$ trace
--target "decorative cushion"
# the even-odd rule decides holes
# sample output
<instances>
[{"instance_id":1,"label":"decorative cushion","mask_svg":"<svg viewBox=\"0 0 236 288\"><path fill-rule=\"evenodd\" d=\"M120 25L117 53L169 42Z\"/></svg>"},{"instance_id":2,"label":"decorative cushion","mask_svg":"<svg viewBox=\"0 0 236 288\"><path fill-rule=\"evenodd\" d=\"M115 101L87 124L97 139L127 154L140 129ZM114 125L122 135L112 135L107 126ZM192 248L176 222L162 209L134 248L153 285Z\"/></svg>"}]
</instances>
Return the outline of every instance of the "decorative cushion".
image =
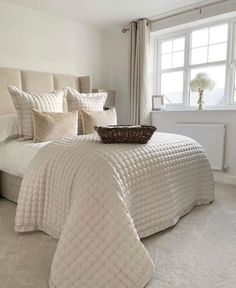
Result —
<instances>
[{"instance_id":1,"label":"decorative cushion","mask_svg":"<svg viewBox=\"0 0 236 288\"><path fill-rule=\"evenodd\" d=\"M0 142L2 142L7 139L12 138L17 138L18 134L18 119L16 114L10 114L6 115L0 116Z\"/></svg>"},{"instance_id":2,"label":"decorative cushion","mask_svg":"<svg viewBox=\"0 0 236 288\"><path fill-rule=\"evenodd\" d=\"M19 134L25 140L33 139L33 130L32 113L31 109L36 109L40 111L47 112L63 112L63 98L64 92L63 90L59 91L55 91L50 93L35 93L25 92L13 86L9 86L8 89L10 93L15 107L17 112L19 128Z\"/></svg>"},{"instance_id":3,"label":"decorative cushion","mask_svg":"<svg viewBox=\"0 0 236 288\"><path fill-rule=\"evenodd\" d=\"M113 125L117 125L117 117L115 108L110 108L109 110L105 111L90 111L81 110L81 115L83 130L83 134L90 134L94 132L94 126L102 126Z\"/></svg>"},{"instance_id":4,"label":"decorative cushion","mask_svg":"<svg viewBox=\"0 0 236 288\"><path fill-rule=\"evenodd\" d=\"M77 135L78 128L77 123L78 125L78 112L76 111L66 113L46 112L41 112L35 109L32 109L33 122L34 132L34 138L35 142L41 142L54 140L63 137L69 136L73 136Z\"/></svg>"},{"instance_id":5,"label":"decorative cushion","mask_svg":"<svg viewBox=\"0 0 236 288\"><path fill-rule=\"evenodd\" d=\"M67 89L67 93L68 111L78 111L78 134L82 134L83 129L82 128L81 110L85 110L89 112L92 111L103 111L103 108L106 101L107 95L107 93L81 93L71 88Z\"/></svg>"}]
</instances>

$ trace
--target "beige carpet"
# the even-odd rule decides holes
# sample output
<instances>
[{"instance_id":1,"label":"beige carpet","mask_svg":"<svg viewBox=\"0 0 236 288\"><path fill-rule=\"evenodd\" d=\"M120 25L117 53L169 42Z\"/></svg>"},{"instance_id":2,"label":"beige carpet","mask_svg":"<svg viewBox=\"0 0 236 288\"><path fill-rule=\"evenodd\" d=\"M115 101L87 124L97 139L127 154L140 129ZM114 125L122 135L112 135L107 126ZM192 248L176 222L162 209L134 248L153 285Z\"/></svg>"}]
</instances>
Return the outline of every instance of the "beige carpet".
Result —
<instances>
[{"instance_id":1,"label":"beige carpet","mask_svg":"<svg viewBox=\"0 0 236 288\"><path fill-rule=\"evenodd\" d=\"M145 239L142 241L150 253L156 266L157 267L152 280L146 288L236 288L236 188L224 185L217 185L216 192L216 201L212 204L208 206L197 207L189 214L183 218L175 227ZM35 233L17 234L13 230L16 205L1 198L0 201L0 288L44 288L48 287L47 282L50 270L50 266L53 254L56 247L56 241L45 234L39 232Z\"/></svg>"}]
</instances>

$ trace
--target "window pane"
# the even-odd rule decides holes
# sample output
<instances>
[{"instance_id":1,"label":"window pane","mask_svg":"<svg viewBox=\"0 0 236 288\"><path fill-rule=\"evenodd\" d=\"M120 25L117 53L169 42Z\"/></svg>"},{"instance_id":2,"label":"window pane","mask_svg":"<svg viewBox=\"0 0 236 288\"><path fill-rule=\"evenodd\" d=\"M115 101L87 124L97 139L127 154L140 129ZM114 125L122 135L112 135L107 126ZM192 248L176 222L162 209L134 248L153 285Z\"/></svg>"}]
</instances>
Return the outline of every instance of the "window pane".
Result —
<instances>
[{"instance_id":1,"label":"window pane","mask_svg":"<svg viewBox=\"0 0 236 288\"><path fill-rule=\"evenodd\" d=\"M226 60L227 54L227 44L225 43L226 44L221 44L213 45L209 46L209 57L208 61L211 62L217 61Z\"/></svg>"},{"instance_id":2,"label":"window pane","mask_svg":"<svg viewBox=\"0 0 236 288\"><path fill-rule=\"evenodd\" d=\"M182 103L183 101L183 71L179 71L177 72L163 73L161 76L161 94L163 94L166 98L168 104L168 102L174 104Z\"/></svg>"},{"instance_id":3,"label":"window pane","mask_svg":"<svg viewBox=\"0 0 236 288\"><path fill-rule=\"evenodd\" d=\"M193 65L198 64L207 63L207 57L208 51L208 47L200 47L202 48L198 48L192 49L191 58L191 64Z\"/></svg>"},{"instance_id":4,"label":"window pane","mask_svg":"<svg viewBox=\"0 0 236 288\"><path fill-rule=\"evenodd\" d=\"M192 79L199 73L208 73L210 78L215 81L215 86L213 90L211 91L205 91L204 94L204 98L205 104L206 106L223 105L224 103L224 98L225 80L225 76L226 66L215 66L213 67L209 67L194 69L192 69L191 74L191 79ZM190 105L193 106L197 106L198 97L198 93L192 93L191 91L190 96Z\"/></svg>"},{"instance_id":5,"label":"window pane","mask_svg":"<svg viewBox=\"0 0 236 288\"><path fill-rule=\"evenodd\" d=\"M184 52L177 52L173 53L173 66L174 68L179 67L183 67L184 65Z\"/></svg>"},{"instance_id":6,"label":"window pane","mask_svg":"<svg viewBox=\"0 0 236 288\"><path fill-rule=\"evenodd\" d=\"M191 46L192 48L204 46L208 45L208 33L209 29L207 28L208 29L204 29L193 31L192 34L192 46Z\"/></svg>"},{"instance_id":7,"label":"window pane","mask_svg":"<svg viewBox=\"0 0 236 288\"><path fill-rule=\"evenodd\" d=\"M224 24L224 25L217 26L215 27L211 27L209 33L209 44L221 43L222 42L227 42L228 36L228 24Z\"/></svg>"},{"instance_id":8,"label":"window pane","mask_svg":"<svg viewBox=\"0 0 236 288\"><path fill-rule=\"evenodd\" d=\"M174 52L179 51L184 51L185 45L185 38L180 38L173 41L173 50Z\"/></svg>"},{"instance_id":9,"label":"window pane","mask_svg":"<svg viewBox=\"0 0 236 288\"><path fill-rule=\"evenodd\" d=\"M161 56L162 60L162 69L167 69L172 68L172 54L165 54Z\"/></svg>"},{"instance_id":10,"label":"window pane","mask_svg":"<svg viewBox=\"0 0 236 288\"><path fill-rule=\"evenodd\" d=\"M170 53L172 52L172 40L170 41L166 41L161 43L161 54Z\"/></svg>"}]
</instances>

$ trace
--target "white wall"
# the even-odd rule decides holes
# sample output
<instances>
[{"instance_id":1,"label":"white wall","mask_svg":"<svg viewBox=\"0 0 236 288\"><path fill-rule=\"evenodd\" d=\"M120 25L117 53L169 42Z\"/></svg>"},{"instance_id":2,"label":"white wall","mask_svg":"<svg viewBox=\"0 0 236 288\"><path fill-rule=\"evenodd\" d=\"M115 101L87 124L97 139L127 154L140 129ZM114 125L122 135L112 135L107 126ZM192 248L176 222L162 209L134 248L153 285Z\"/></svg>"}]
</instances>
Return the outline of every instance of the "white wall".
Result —
<instances>
[{"instance_id":1,"label":"white wall","mask_svg":"<svg viewBox=\"0 0 236 288\"><path fill-rule=\"evenodd\" d=\"M186 27L186 23L190 28L192 24L194 22L201 24L207 22L209 17L213 19L217 16L217 19L222 18L224 18L223 14L227 14L229 18L235 15L236 5L236 1L234 0L227 0L227 2L216 3L207 7L204 7L200 12L200 9L194 9L194 10L171 17L166 18L162 20L160 20L152 24L151 29L152 32L158 31L170 28L173 32L173 28L181 29Z\"/></svg>"},{"instance_id":2,"label":"white wall","mask_svg":"<svg viewBox=\"0 0 236 288\"><path fill-rule=\"evenodd\" d=\"M227 177L233 178L236 185L236 111L232 110L224 111L218 110L216 111L172 111L156 112L152 112L152 123L157 127L158 131L162 132L175 133L175 124L178 122L187 122L210 123L226 123L226 138L225 163L227 167Z\"/></svg>"},{"instance_id":3,"label":"white wall","mask_svg":"<svg viewBox=\"0 0 236 288\"><path fill-rule=\"evenodd\" d=\"M103 52L105 32L101 30L90 27L31 9L21 7L4 2L0 0L0 67L7 67L38 71L53 72L78 75L88 75L92 76L93 84L94 87L102 88L104 85L103 60L102 58Z\"/></svg>"},{"instance_id":4,"label":"white wall","mask_svg":"<svg viewBox=\"0 0 236 288\"><path fill-rule=\"evenodd\" d=\"M106 76L106 81L108 88L116 90L116 106L118 114L118 120L119 124L130 124L130 118L129 113L130 109L129 88L129 44L130 46L129 37L129 32L125 33L125 34L121 32L121 29L115 29L106 33L106 48L104 51L105 55L104 60L105 58L104 65L107 69L103 72Z\"/></svg>"},{"instance_id":5,"label":"white wall","mask_svg":"<svg viewBox=\"0 0 236 288\"><path fill-rule=\"evenodd\" d=\"M0 0L0 67L6 67L37 71L50 72L79 75L88 75L92 76L92 80L93 88L98 88L115 89L117 96L117 107L119 123L124 124L129 123L129 61L128 57L129 49L129 33L122 34L120 29L109 31L105 31L87 26L58 17L44 13L35 10L14 5L8 3Z\"/></svg>"}]
</instances>

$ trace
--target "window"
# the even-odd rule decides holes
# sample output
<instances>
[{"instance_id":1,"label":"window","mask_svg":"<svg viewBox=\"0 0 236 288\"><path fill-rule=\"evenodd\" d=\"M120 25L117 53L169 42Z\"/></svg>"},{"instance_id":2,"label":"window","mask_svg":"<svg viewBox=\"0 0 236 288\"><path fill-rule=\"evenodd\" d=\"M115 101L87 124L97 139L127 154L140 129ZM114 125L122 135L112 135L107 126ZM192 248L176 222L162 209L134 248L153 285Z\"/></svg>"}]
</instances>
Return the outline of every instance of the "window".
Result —
<instances>
[{"instance_id":1,"label":"window","mask_svg":"<svg viewBox=\"0 0 236 288\"><path fill-rule=\"evenodd\" d=\"M226 66L224 65L220 65L222 66L205 67L193 69L191 71L191 79L193 79L196 75L197 74L201 72L209 74L211 79L215 80L215 86L213 90L211 91L204 91L204 97L205 105L208 106L215 106L219 105L223 106L224 104L224 100L225 82ZM198 95L199 94L190 92L190 106L196 106L196 104L198 100Z\"/></svg>"},{"instance_id":2,"label":"window","mask_svg":"<svg viewBox=\"0 0 236 288\"><path fill-rule=\"evenodd\" d=\"M175 72L170 72L162 73L161 78L161 80L162 94L167 95L166 98L169 103L182 103L183 101L183 71L179 71ZM171 82L171 86L170 84Z\"/></svg>"},{"instance_id":3,"label":"window","mask_svg":"<svg viewBox=\"0 0 236 288\"><path fill-rule=\"evenodd\" d=\"M192 93L189 88L189 83L199 72L207 73L216 83L213 90L204 92L205 105L209 107L223 107L232 104L236 104L236 45L233 40L236 40L236 20L234 19L224 23L218 23L203 27L193 29L186 31L181 31L169 37L160 38L156 40L157 46L156 61L154 61L157 68L156 79L156 90L153 94L161 94L165 96L165 102L168 107L178 107L193 108L197 106L198 97L198 93ZM235 37L231 37L233 32Z\"/></svg>"},{"instance_id":4,"label":"window","mask_svg":"<svg viewBox=\"0 0 236 288\"><path fill-rule=\"evenodd\" d=\"M191 34L191 65L215 62L218 61L222 61L226 60L227 54L228 29L228 24L223 24L225 25L221 25L194 31Z\"/></svg>"},{"instance_id":5,"label":"window","mask_svg":"<svg viewBox=\"0 0 236 288\"><path fill-rule=\"evenodd\" d=\"M168 69L172 68L183 67L184 65L184 58L185 42L185 38L181 37L183 38L178 38L173 40L161 42L161 61L162 69Z\"/></svg>"},{"instance_id":6,"label":"window","mask_svg":"<svg viewBox=\"0 0 236 288\"><path fill-rule=\"evenodd\" d=\"M184 74L185 52L185 37L178 37L173 39L165 41L160 42L161 58L161 71L162 71L160 80L161 84L161 94L166 95L166 101L170 104L179 104L183 103Z\"/></svg>"}]
</instances>

